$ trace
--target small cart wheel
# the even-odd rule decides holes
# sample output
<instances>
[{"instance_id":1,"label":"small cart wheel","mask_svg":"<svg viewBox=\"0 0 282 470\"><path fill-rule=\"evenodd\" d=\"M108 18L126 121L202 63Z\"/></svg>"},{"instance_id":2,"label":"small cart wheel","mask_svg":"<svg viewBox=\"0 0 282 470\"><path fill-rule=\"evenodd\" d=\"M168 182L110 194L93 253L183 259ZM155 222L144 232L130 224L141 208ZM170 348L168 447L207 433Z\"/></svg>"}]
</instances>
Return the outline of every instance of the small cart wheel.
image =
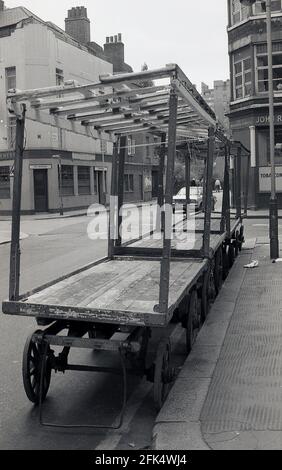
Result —
<instances>
[{"instance_id":1,"label":"small cart wheel","mask_svg":"<svg viewBox=\"0 0 282 470\"><path fill-rule=\"evenodd\" d=\"M172 380L171 357L171 345L169 340L163 339L160 343L158 347L155 365L154 372L154 401L156 410L160 411L167 397L169 389L169 384Z\"/></svg>"},{"instance_id":2,"label":"small cart wheel","mask_svg":"<svg viewBox=\"0 0 282 470\"><path fill-rule=\"evenodd\" d=\"M210 306L213 301L215 297L214 277L213 276L212 271L209 269L204 275L203 279L203 283L201 291L201 322L204 323L208 315L210 308Z\"/></svg>"},{"instance_id":3,"label":"small cart wheel","mask_svg":"<svg viewBox=\"0 0 282 470\"><path fill-rule=\"evenodd\" d=\"M241 253L243 246L243 244L245 240L244 239L244 226L242 226L240 227L239 236L239 250Z\"/></svg>"},{"instance_id":4,"label":"small cart wheel","mask_svg":"<svg viewBox=\"0 0 282 470\"><path fill-rule=\"evenodd\" d=\"M228 250L229 267L230 269L233 265L235 260L235 253L233 243L230 243Z\"/></svg>"},{"instance_id":5,"label":"small cart wheel","mask_svg":"<svg viewBox=\"0 0 282 470\"><path fill-rule=\"evenodd\" d=\"M226 246L224 246L223 249L223 280L226 280L228 276L229 272L229 257L228 255Z\"/></svg>"},{"instance_id":6,"label":"small cart wheel","mask_svg":"<svg viewBox=\"0 0 282 470\"><path fill-rule=\"evenodd\" d=\"M188 355L191 351L196 340L198 332L200 328L200 318L198 314L198 302L197 293L195 289L190 295L187 321L186 332L186 347Z\"/></svg>"},{"instance_id":7,"label":"small cart wheel","mask_svg":"<svg viewBox=\"0 0 282 470\"><path fill-rule=\"evenodd\" d=\"M239 253L239 248L240 244L239 237L239 233L237 230L235 237L235 239L233 243L234 247L235 257L238 257Z\"/></svg>"},{"instance_id":8,"label":"small cart wheel","mask_svg":"<svg viewBox=\"0 0 282 470\"><path fill-rule=\"evenodd\" d=\"M33 341L34 334L43 333L40 331L36 331L27 338L23 354L22 372L24 388L27 396L30 401L35 404L38 405L40 401L40 382L44 350L44 346ZM49 345L48 347L43 381L42 400L43 402L47 395L49 389L51 378L50 349Z\"/></svg>"},{"instance_id":9,"label":"small cart wheel","mask_svg":"<svg viewBox=\"0 0 282 470\"><path fill-rule=\"evenodd\" d=\"M214 278L215 284L216 294L218 294L222 286L223 280L223 255L221 247L217 252L215 258Z\"/></svg>"}]
</instances>

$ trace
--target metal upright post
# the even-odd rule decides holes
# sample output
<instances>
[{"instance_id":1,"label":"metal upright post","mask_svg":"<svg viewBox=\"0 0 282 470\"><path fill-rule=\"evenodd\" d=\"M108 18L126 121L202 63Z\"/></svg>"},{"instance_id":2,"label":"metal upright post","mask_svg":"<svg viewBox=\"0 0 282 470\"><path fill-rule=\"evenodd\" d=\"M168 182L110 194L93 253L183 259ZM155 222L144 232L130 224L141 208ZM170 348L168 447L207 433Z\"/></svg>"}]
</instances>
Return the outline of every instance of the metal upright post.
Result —
<instances>
[{"instance_id":1,"label":"metal upright post","mask_svg":"<svg viewBox=\"0 0 282 470\"><path fill-rule=\"evenodd\" d=\"M185 173L186 193L186 214L188 218L190 199L190 186L191 168L191 164L189 148L185 159Z\"/></svg>"},{"instance_id":2,"label":"metal upright post","mask_svg":"<svg viewBox=\"0 0 282 470\"><path fill-rule=\"evenodd\" d=\"M176 144L177 118L178 96L173 88L170 93L169 112L168 146L167 168L166 175L165 214L165 226L163 246L163 253L161 262L160 279L159 308L161 313L167 313L168 307L169 292L170 272L171 245L172 231L172 213L173 193L174 171L175 166Z\"/></svg>"},{"instance_id":3,"label":"metal upright post","mask_svg":"<svg viewBox=\"0 0 282 470\"><path fill-rule=\"evenodd\" d=\"M249 179L250 175L251 159L251 155L249 154L247 158L247 167L245 184L245 188L244 207L244 215L247 215L248 211L248 207L249 191Z\"/></svg>"},{"instance_id":4,"label":"metal upright post","mask_svg":"<svg viewBox=\"0 0 282 470\"><path fill-rule=\"evenodd\" d=\"M60 156L59 161L59 184L60 202L60 215L63 216L64 214L63 196L62 189L63 186L62 181L62 160Z\"/></svg>"},{"instance_id":5,"label":"metal upright post","mask_svg":"<svg viewBox=\"0 0 282 470\"><path fill-rule=\"evenodd\" d=\"M210 258L210 242L211 224L212 202L213 190L212 186L213 166L214 158L215 136L215 131L214 127L210 127L208 135L208 151L206 167L206 173L205 184L206 188L205 206L204 223L203 246L203 254L205 258Z\"/></svg>"},{"instance_id":6,"label":"metal upright post","mask_svg":"<svg viewBox=\"0 0 282 470\"><path fill-rule=\"evenodd\" d=\"M118 223L118 214L116 213L117 209L117 181L118 177L117 173L118 167L118 141L114 144L114 148L112 162L111 186L110 204L109 225L108 251L108 258L112 258L114 254L114 250L116 237L116 230Z\"/></svg>"},{"instance_id":7,"label":"metal upright post","mask_svg":"<svg viewBox=\"0 0 282 470\"><path fill-rule=\"evenodd\" d=\"M270 210L269 216L270 218L270 255L271 259L275 259L279 258L279 241L278 218L278 204L276 192L276 179L275 156L275 125L274 102L273 72L273 58L272 35L271 1L272 0L266 0L267 37L268 59L269 106L270 139L270 152L271 174L271 187Z\"/></svg>"},{"instance_id":8,"label":"metal upright post","mask_svg":"<svg viewBox=\"0 0 282 470\"><path fill-rule=\"evenodd\" d=\"M236 183L236 216L239 220L241 218L242 214L241 192L241 177L242 157L242 150L240 145L238 148L236 160L236 167L235 165L236 171L235 175Z\"/></svg>"},{"instance_id":9,"label":"metal upright post","mask_svg":"<svg viewBox=\"0 0 282 470\"><path fill-rule=\"evenodd\" d=\"M127 137L123 135L120 139L120 148L118 166L118 180L117 184L118 188L118 233L117 246L121 246L122 242L122 235L121 231L123 218L122 213L124 201L124 179L125 159L127 143Z\"/></svg>"},{"instance_id":10,"label":"metal upright post","mask_svg":"<svg viewBox=\"0 0 282 470\"><path fill-rule=\"evenodd\" d=\"M22 180L23 157L24 149L25 116L26 108L23 104L21 108L22 112L20 116L19 114L16 119L16 142L15 151L14 174L13 199L12 208L12 227L11 240L10 263L9 297L10 301L17 301L19 297L20 277L20 228L21 206Z\"/></svg>"},{"instance_id":11,"label":"metal upright post","mask_svg":"<svg viewBox=\"0 0 282 470\"><path fill-rule=\"evenodd\" d=\"M162 133L161 142L160 154L159 159L158 184L158 196L157 219L157 231L163 231L164 229L164 225L165 215L163 211L162 210L164 202L164 172L165 164L166 142L166 137L167 139L166 133Z\"/></svg>"},{"instance_id":12,"label":"metal upright post","mask_svg":"<svg viewBox=\"0 0 282 470\"><path fill-rule=\"evenodd\" d=\"M227 228L228 208L228 198L230 198L229 189L229 146L227 143L225 146L225 166L224 177L223 192L222 211L221 220L221 224L220 229L221 233L224 233Z\"/></svg>"}]
</instances>

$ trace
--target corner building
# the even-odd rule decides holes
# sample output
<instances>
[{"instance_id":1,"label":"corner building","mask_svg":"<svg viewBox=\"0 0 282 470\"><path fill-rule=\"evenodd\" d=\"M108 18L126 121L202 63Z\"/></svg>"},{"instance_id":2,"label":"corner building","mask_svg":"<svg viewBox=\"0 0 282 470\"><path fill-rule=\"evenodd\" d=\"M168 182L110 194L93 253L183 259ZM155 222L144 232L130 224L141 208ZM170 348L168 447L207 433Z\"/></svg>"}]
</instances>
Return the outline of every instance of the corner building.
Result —
<instances>
[{"instance_id":1,"label":"corner building","mask_svg":"<svg viewBox=\"0 0 282 470\"><path fill-rule=\"evenodd\" d=\"M228 35L230 66L231 100L229 117L232 133L234 140L239 140L251 151L250 168L248 173L246 158L243 164L242 189L248 176L249 208L256 209L267 208L269 204L271 184L270 171L269 107L268 102L268 92L269 88L266 25L266 14L263 7L263 2L258 1L251 7L243 6L239 0L228 0ZM275 157L277 168L277 186L279 207L282 208L282 0L272 0L272 9L273 64L275 105Z\"/></svg>"}]
</instances>

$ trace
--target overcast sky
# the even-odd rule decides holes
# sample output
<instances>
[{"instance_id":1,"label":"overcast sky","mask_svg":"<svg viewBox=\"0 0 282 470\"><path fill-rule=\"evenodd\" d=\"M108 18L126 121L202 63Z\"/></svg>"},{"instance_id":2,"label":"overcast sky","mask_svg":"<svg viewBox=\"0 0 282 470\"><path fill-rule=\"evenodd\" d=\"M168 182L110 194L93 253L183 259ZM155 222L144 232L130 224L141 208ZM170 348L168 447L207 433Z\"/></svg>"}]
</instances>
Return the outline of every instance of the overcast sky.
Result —
<instances>
[{"instance_id":1,"label":"overcast sky","mask_svg":"<svg viewBox=\"0 0 282 470\"><path fill-rule=\"evenodd\" d=\"M88 16L91 20L91 39L103 45L106 37L122 32L125 45L125 60L137 71L141 70L141 66L145 61L151 69L170 63L177 63L184 71L190 80L199 87L202 80L211 86L214 80L225 80L229 77L227 35L226 31L227 19L227 0L144 0L140 1L126 0L53 0L5 0L6 6L11 8L21 5L27 8L44 20L49 20L63 28L67 10L74 6L86 6L88 10Z\"/></svg>"}]
</instances>

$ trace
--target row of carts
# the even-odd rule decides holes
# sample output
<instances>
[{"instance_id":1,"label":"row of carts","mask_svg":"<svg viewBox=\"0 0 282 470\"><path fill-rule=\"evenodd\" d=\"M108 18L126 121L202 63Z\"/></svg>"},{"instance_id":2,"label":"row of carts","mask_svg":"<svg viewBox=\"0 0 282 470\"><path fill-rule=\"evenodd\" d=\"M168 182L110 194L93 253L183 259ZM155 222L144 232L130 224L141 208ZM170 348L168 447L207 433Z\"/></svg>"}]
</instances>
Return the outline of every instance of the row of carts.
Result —
<instances>
[{"instance_id":1,"label":"row of carts","mask_svg":"<svg viewBox=\"0 0 282 470\"><path fill-rule=\"evenodd\" d=\"M123 405L116 428L122 426L127 397L127 374L146 376L153 384L155 406L160 411L175 375L171 363L171 349L168 326L172 321L181 323L186 333L187 354L191 351L197 335L217 294L244 242L241 208L241 160L247 151L238 143L230 142L219 127L214 114L177 65L170 65L158 70L127 74L102 76L98 83L81 86L75 84L27 91L11 90L8 97L9 109L17 118L17 127L9 298L2 307L5 314L35 318L40 328L27 339L23 360L23 377L25 390L29 400L40 407L40 422L49 426L62 427L60 423L45 423L42 416L43 404L49 389L52 371L61 372L71 370L119 374L123 381ZM93 130L113 144L113 155L111 195L117 206L109 218L108 256L59 279L24 294L20 294L20 218L22 166L25 122L28 118L49 125L55 125L67 132L73 132L91 138ZM124 173L128 134L148 132L159 138L159 169L158 208L157 237L150 234L125 243L122 234L122 210L124 199ZM178 137L188 142L194 139L207 143L204 185L204 211L196 215L192 230L189 208L176 224L172 210L175 161ZM116 353L120 361L120 367L70 364L69 355L72 348L79 348ZM225 149L225 170L222 212L212 212L212 184L215 149L219 145ZM230 207L230 158L235 162L233 173L235 184L235 212ZM187 151L186 166L186 206L190 208L190 159ZM160 331L160 339L153 358L148 352L153 329ZM155 86L139 87L139 82L155 80ZM100 428L101 424L86 427Z\"/></svg>"}]
</instances>

